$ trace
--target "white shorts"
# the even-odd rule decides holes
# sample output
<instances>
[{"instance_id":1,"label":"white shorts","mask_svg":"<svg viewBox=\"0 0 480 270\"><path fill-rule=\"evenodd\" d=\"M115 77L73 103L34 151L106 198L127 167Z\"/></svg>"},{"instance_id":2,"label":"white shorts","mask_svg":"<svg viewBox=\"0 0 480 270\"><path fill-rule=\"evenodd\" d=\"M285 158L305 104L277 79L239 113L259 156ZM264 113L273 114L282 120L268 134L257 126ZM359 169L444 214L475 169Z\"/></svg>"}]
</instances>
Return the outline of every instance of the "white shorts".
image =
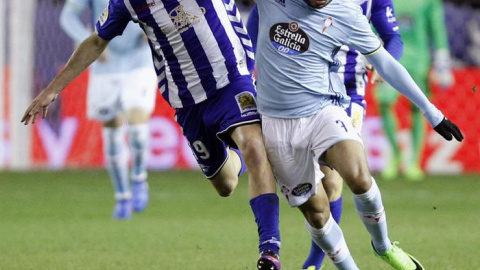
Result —
<instances>
[{"instance_id":1,"label":"white shorts","mask_svg":"<svg viewBox=\"0 0 480 270\"><path fill-rule=\"evenodd\" d=\"M357 141L363 144L362 140L356 129L353 128L351 120L344 109L340 107L331 105L324 108L314 115L306 118L288 119L273 118L266 116L262 116L262 127L267 154L279 187L289 203L293 207L301 205L306 202L309 198L317 193L317 186L324 174L320 171L319 159L324 152L338 142L348 140Z\"/></svg>"},{"instance_id":2,"label":"white shorts","mask_svg":"<svg viewBox=\"0 0 480 270\"><path fill-rule=\"evenodd\" d=\"M103 122L109 121L126 111L133 108L142 109L147 112L152 112L154 108L157 88L157 78L153 68L141 68L130 72L110 74L90 74L87 98L87 114L88 118L97 120Z\"/></svg>"}]
</instances>

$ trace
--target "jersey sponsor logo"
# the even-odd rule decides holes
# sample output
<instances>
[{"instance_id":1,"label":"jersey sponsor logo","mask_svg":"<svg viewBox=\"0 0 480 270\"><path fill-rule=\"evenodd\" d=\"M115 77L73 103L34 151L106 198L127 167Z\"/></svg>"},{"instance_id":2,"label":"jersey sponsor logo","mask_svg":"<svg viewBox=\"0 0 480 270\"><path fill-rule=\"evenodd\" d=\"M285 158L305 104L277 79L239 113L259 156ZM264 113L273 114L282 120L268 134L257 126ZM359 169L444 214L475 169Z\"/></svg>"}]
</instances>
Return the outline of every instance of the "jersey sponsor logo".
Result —
<instances>
[{"instance_id":1,"label":"jersey sponsor logo","mask_svg":"<svg viewBox=\"0 0 480 270\"><path fill-rule=\"evenodd\" d=\"M102 27L107 20L109 15L109 6L107 6L102 13L99 19L99 23Z\"/></svg>"},{"instance_id":2,"label":"jersey sponsor logo","mask_svg":"<svg viewBox=\"0 0 480 270\"><path fill-rule=\"evenodd\" d=\"M169 13L169 16L172 21L174 25L174 26L179 33L182 33L193 27L195 25L201 21L201 17L205 16L206 10L204 7L200 7L200 9L196 12L185 11L184 5L180 5L177 7Z\"/></svg>"},{"instance_id":3,"label":"jersey sponsor logo","mask_svg":"<svg viewBox=\"0 0 480 270\"><path fill-rule=\"evenodd\" d=\"M304 183L296 186L292 191L292 195L297 196L302 196L308 194L312 189L312 184L310 183Z\"/></svg>"},{"instance_id":4,"label":"jersey sponsor logo","mask_svg":"<svg viewBox=\"0 0 480 270\"><path fill-rule=\"evenodd\" d=\"M257 109L257 107L254 96L251 92L246 91L240 93L236 95L235 96L236 101L241 113L241 117L246 117L252 115L258 114Z\"/></svg>"},{"instance_id":5,"label":"jersey sponsor logo","mask_svg":"<svg viewBox=\"0 0 480 270\"><path fill-rule=\"evenodd\" d=\"M272 45L276 48L278 52L285 54L292 55L297 55L303 53L308 50L310 44L308 35L300 28L297 22L293 22L289 23L278 23L272 26L269 34Z\"/></svg>"}]
</instances>

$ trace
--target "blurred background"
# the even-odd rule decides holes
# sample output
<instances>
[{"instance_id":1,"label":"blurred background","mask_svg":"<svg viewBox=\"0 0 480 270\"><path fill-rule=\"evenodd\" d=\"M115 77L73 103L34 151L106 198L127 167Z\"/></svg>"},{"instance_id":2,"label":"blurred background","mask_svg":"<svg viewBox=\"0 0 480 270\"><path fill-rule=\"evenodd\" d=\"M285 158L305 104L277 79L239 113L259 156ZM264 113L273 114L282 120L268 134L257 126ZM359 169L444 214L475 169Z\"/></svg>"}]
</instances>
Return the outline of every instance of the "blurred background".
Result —
<instances>
[{"instance_id":1,"label":"blurred background","mask_svg":"<svg viewBox=\"0 0 480 270\"><path fill-rule=\"evenodd\" d=\"M258 235L248 201L247 177L243 174L236 192L227 199L217 196L201 172L178 126L173 119L174 113L158 94L155 110L149 122L150 130L149 168L150 202L146 211L125 222L112 219L113 194L104 165L101 123L86 118L86 102L89 71L85 72L64 90L50 108L47 119L38 121L35 125L24 126L20 121L29 103L52 79L65 64L76 45L59 26L59 19L65 0L0 0L0 240L0 269L16 270L37 269L61 270L70 269L185 269L185 265L201 270L224 269L243 270L256 269ZM476 226L480 223L478 192L480 188L480 119L478 113L480 99L480 1L443 1L444 16L455 83L447 88L431 83L431 101L462 129L466 138L462 143L446 141L428 127L425 135L420 165L427 175L425 182L387 181L380 174L376 174L388 214L390 234L408 250L417 256L428 269L480 269L480 261L471 256L480 252L480 235ZM376 98L376 87L367 88L367 116L363 126L363 136L371 169L378 173L385 170L393 156L382 122ZM310 240L298 211L292 209L281 199L282 264L284 269L299 269L310 248ZM365 269L383 269L382 261L373 259L369 243L370 237L358 218L350 192L344 192L344 212L341 225L357 263ZM394 104L399 127L396 137L404 154L401 166L405 167L412 157L410 102L402 98ZM249 1L236 1L245 22L253 3ZM92 25L89 13L85 12L82 19L86 25ZM324 269L333 270L332 263L327 263Z\"/></svg>"},{"instance_id":2,"label":"blurred background","mask_svg":"<svg viewBox=\"0 0 480 270\"><path fill-rule=\"evenodd\" d=\"M86 91L89 75L86 71L68 87L50 109L46 120L39 121L37 125L25 127L19 121L30 100L45 87L67 60L75 47L72 41L59 27L59 15L64 4L64 0L26 0L22 1L2 0L0 6L0 170L55 169L71 169L102 168L104 159L102 152L101 127L99 123L88 120L85 113ZM480 2L464 0L444 1L445 19L455 80L455 84L446 90L432 84L432 101L464 131L466 139L461 143L444 141L429 128L426 134L421 166L428 174L456 174L480 172L480 143L478 137L480 133L480 118L476 116L480 103L480 94L477 89L480 85ZM151 147L148 168L161 170L172 169L197 169L197 165L178 127L173 119L173 112L159 96L151 122ZM371 86L366 97L369 103L363 134L371 170L379 172L385 167L392 154L382 128L382 124ZM407 111L410 105L406 100L400 100L395 107L399 119L400 129L397 135L401 147L407 153L404 158L408 159L411 143L409 132L411 120ZM253 1L236 1L243 18L247 17ZM88 13L84 21L88 23Z\"/></svg>"}]
</instances>

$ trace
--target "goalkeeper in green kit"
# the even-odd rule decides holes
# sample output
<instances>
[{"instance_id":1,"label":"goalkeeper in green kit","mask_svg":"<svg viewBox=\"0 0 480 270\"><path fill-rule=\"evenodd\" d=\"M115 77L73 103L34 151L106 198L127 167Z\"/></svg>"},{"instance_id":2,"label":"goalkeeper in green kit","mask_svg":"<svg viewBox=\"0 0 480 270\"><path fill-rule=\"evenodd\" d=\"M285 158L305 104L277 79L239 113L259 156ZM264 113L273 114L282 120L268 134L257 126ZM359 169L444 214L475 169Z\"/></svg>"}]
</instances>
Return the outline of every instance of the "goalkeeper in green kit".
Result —
<instances>
[{"instance_id":1,"label":"goalkeeper in green kit","mask_svg":"<svg viewBox=\"0 0 480 270\"><path fill-rule=\"evenodd\" d=\"M398 22L400 34L404 43L404 52L400 62L408 71L421 89L428 91L429 78L443 88L449 88L454 82L450 61L449 49L444 19L443 3L439 0L394 0L395 11ZM400 164L402 160L402 154L396 138L397 130L397 122L394 113L394 105L398 97L398 92L386 83L379 83L377 87L377 97L380 107L380 111L383 122L384 130L392 148L393 156L381 174L384 179L393 179L397 177ZM424 175L420 165L425 129L421 111L412 105L412 153L404 172L406 178L410 180L421 180ZM429 74L431 65L432 69Z\"/></svg>"}]
</instances>

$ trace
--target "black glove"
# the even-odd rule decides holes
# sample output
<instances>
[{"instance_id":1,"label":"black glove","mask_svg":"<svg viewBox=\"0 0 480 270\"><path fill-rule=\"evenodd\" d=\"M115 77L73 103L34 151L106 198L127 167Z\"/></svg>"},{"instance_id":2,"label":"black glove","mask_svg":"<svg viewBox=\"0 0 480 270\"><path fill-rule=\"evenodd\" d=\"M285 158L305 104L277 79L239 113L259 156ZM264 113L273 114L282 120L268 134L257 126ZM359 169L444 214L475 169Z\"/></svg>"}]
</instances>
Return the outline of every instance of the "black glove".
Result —
<instances>
[{"instance_id":1,"label":"black glove","mask_svg":"<svg viewBox=\"0 0 480 270\"><path fill-rule=\"evenodd\" d=\"M461 132L457 126L446 118L444 117L442 121L435 127L434 126L434 130L447 140L450 141L452 140L452 134L453 136L458 141L462 141L464 137L463 136Z\"/></svg>"}]
</instances>

